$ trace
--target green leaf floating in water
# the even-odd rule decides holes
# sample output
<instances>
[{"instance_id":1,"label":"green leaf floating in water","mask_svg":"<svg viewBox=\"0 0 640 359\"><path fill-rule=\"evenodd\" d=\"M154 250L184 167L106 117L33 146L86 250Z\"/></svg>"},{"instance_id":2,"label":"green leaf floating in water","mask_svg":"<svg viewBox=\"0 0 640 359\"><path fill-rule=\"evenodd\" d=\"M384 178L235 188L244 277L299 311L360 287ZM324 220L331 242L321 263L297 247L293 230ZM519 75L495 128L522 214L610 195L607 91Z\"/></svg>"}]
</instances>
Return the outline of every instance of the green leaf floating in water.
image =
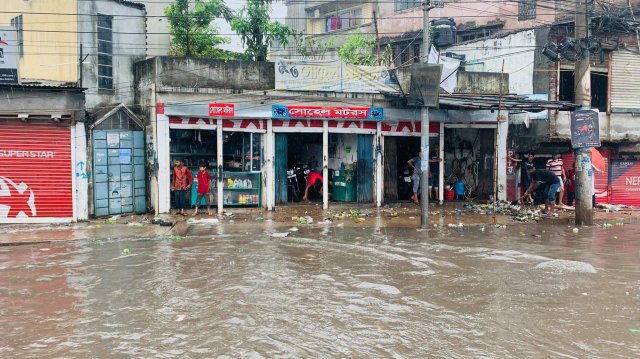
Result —
<instances>
[{"instance_id":1,"label":"green leaf floating in water","mask_svg":"<svg viewBox=\"0 0 640 359\"><path fill-rule=\"evenodd\" d=\"M125 248L123 250L122 248L122 253L123 255L127 255L131 253L130 250L131 249Z\"/></svg>"},{"instance_id":2,"label":"green leaf floating in water","mask_svg":"<svg viewBox=\"0 0 640 359\"><path fill-rule=\"evenodd\" d=\"M640 334L640 329L636 328L632 328L628 330L630 331L628 332L635 334Z\"/></svg>"},{"instance_id":3,"label":"green leaf floating in water","mask_svg":"<svg viewBox=\"0 0 640 359\"><path fill-rule=\"evenodd\" d=\"M178 235L170 235L167 237L173 241L180 241L184 239L182 236Z\"/></svg>"}]
</instances>

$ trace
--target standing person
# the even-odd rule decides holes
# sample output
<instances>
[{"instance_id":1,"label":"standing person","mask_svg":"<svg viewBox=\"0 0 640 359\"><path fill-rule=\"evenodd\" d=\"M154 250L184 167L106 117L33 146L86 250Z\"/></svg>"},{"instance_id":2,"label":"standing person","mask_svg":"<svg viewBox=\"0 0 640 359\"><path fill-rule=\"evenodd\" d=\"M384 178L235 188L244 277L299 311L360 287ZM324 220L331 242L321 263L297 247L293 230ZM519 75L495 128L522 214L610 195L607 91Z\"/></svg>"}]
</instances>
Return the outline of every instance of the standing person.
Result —
<instances>
[{"instance_id":1,"label":"standing person","mask_svg":"<svg viewBox=\"0 0 640 359\"><path fill-rule=\"evenodd\" d=\"M421 176L422 174L421 164L423 160L422 158L423 156L421 151L419 151L416 156L412 158L407 161L408 165L413 169L413 172L411 178L413 186L413 196L412 194L411 199L415 204L419 204L419 197Z\"/></svg>"},{"instance_id":2,"label":"standing person","mask_svg":"<svg viewBox=\"0 0 640 359\"><path fill-rule=\"evenodd\" d=\"M536 169L535 167L528 170L532 180L532 182L529 187L519 199L520 200L532 193L539 187L542 185L544 186L545 200L545 209L544 214L551 216L556 216L555 211L555 202L556 194L560 185L560 180L553 172L541 169Z\"/></svg>"},{"instance_id":3,"label":"standing person","mask_svg":"<svg viewBox=\"0 0 640 359\"><path fill-rule=\"evenodd\" d=\"M211 179L211 175L207 171L206 165L202 163L199 167L199 171L196 176L196 179L198 183L197 188L196 206L194 211L193 216L197 216L200 203L203 198L207 207L207 212L210 217L212 214L210 209L209 196L210 188L209 184Z\"/></svg>"},{"instance_id":4,"label":"standing person","mask_svg":"<svg viewBox=\"0 0 640 359\"><path fill-rule=\"evenodd\" d=\"M429 190L430 188L429 197L431 199L437 199L439 194L439 179L440 163L442 160L439 156L439 144L437 143L433 146L433 150L430 156L429 163Z\"/></svg>"},{"instance_id":5,"label":"standing person","mask_svg":"<svg viewBox=\"0 0 640 359\"><path fill-rule=\"evenodd\" d=\"M174 163L173 176L171 184L171 191L174 191L175 197L175 201L177 210L178 210L176 214L185 215L184 211L185 207L186 197L186 190L190 189L193 182L193 177L190 170L185 166L181 160L175 160Z\"/></svg>"},{"instance_id":6,"label":"standing person","mask_svg":"<svg viewBox=\"0 0 640 359\"><path fill-rule=\"evenodd\" d=\"M308 202L309 198L310 190L313 190L314 194L317 193L320 197L323 193L323 175L316 171L311 171L309 174L308 179L303 198L303 202Z\"/></svg>"},{"instance_id":7,"label":"standing person","mask_svg":"<svg viewBox=\"0 0 640 359\"><path fill-rule=\"evenodd\" d=\"M561 205L563 204L564 191L564 182L566 177L566 173L565 173L563 161L560 154L557 153L553 155L552 159L548 160L546 165L546 169L552 172L557 176L560 181L560 188L558 189L559 197L557 203Z\"/></svg>"},{"instance_id":8,"label":"standing person","mask_svg":"<svg viewBox=\"0 0 640 359\"><path fill-rule=\"evenodd\" d=\"M528 153L526 160L520 159L512 157L509 157L510 160L517 163L521 163L521 184L523 192L524 193L531 183L531 179L529 173L529 169L535 167L534 164L535 153L532 151ZM531 194L527 197L527 201L534 205L534 200Z\"/></svg>"},{"instance_id":9,"label":"standing person","mask_svg":"<svg viewBox=\"0 0 640 359\"><path fill-rule=\"evenodd\" d=\"M567 196L567 205L572 207L575 199L576 184L575 179L575 161L573 165L566 173L565 189Z\"/></svg>"}]
</instances>

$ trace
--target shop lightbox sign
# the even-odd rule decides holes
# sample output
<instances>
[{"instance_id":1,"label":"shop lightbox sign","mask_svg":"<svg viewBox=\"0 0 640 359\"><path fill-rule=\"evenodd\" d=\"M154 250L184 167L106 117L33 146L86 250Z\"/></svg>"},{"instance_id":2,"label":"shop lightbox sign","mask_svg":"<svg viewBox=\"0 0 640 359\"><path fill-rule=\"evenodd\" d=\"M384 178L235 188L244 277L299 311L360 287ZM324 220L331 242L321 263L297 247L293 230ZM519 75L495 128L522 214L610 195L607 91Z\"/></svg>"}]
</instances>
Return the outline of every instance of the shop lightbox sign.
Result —
<instances>
[{"instance_id":1,"label":"shop lightbox sign","mask_svg":"<svg viewBox=\"0 0 640 359\"><path fill-rule=\"evenodd\" d=\"M588 147L600 147L601 145L599 133L599 116L597 111L589 110L579 110L571 112L571 140L573 148Z\"/></svg>"},{"instance_id":2,"label":"shop lightbox sign","mask_svg":"<svg viewBox=\"0 0 640 359\"><path fill-rule=\"evenodd\" d=\"M227 104L209 103L209 117L235 117L235 104Z\"/></svg>"},{"instance_id":3,"label":"shop lightbox sign","mask_svg":"<svg viewBox=\"0 0 640 359\"><path fill-rule=\"evenodd\" d=\"M19 52L16 29L12 27L0 27L0 84L5 85L19 84L18 67Z\"/></svg>"},{"instance_id":4,"label":"shop lightbox sign","mask_svg":"<svg viewBox=\"0 0 640 359\"><path fill-rule=\"evenodd\" d=\"M272 105L272 117L278 119L303 118L332 119L339 119L350 120L355 119L381 121L383 120L383 108L353 107L330 107L308 106L294 106Z\"/></svg>"}]
</instances>

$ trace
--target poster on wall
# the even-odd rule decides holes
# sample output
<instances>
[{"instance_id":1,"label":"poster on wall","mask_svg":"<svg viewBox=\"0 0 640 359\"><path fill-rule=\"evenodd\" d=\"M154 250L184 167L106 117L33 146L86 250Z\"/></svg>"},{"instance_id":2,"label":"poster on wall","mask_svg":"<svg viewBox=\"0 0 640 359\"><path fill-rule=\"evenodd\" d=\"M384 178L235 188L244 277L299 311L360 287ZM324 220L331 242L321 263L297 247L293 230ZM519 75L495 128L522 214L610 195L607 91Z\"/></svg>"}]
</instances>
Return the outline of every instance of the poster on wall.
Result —
<instances>
[{"instance_id":1,"label":"poster on wall","mask_svg":"<svg viewBox=\"0 0 640 359\"><path fill-rule=\"evenodd\" d=\"M322 91L345 92L375 93L399 91L399 85L392 77L386 67L378 66L358 66L345 63L339 60L298 60L278 59L275 63L275 90L302 91Z\"/></svg>"},{"instance_id":2,"label":"poster on wall","mask_svg":"<svg viewBox=\"0 0 640 359\"><path fill-rule=\"evenodd\" d=\"M6 85L19 84L18 67L19 54L17 30L14 27L0 27L0 85Z\"/></svg>"},{"instance_id":3,"label":"poster on wall","mask_svg":"<svg viewBox=\"0 0 640 359\"><path fill-rule=\"evenodd\" d=\"M579 110L571 112L571 140L573 148L590 147L600 147L599 124L598 112L593 110Z\"/></svg>"}]
</instances>

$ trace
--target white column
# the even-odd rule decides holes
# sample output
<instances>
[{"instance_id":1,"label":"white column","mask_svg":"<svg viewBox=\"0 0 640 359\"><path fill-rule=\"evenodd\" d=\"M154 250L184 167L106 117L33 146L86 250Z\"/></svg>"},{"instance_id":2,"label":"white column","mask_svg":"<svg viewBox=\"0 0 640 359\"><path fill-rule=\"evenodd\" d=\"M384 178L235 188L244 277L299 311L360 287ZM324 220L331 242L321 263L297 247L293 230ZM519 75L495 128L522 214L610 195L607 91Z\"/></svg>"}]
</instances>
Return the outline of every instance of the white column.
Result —
<instances>
[{"instance_id":1,"label":"white column","mask_svg":"<svg viewBox=\"0 0 640 359\"><path fill-rule=\"evenodd\" d=\"M219 214L223 213L224 196L224 192L223 190L224 186L223 175L223 142L224 138L223 133L223 120L220 118L218 118L216 127L217 145L216 152L217 160L216 158L217 168L217 213Z\"/></svg>"},{"instance_id":2,"label":"white column","mask_svg":"<svg viewBox=\"0 0 640 359\"><path fill-rule=\"evenodd\" d=\"M274 158L275 150L275 141L272 123L272 119L267 119L267 132L265 138L265 145L264 149L265 153L265 168L266 176L265 174L266 200L266 206L267 210L274 210L275 202L275 156Z\"/></svg>"},{"instance_id":3,"label":"white column","mask_svg":"<svg viewBox=\"0 0 640 359\"><path fill-rule=\"evenodd\" d=\"M444 128L445 130L444 122L440 122L439 131L439 151L438 158L441 158L442 160L439 164L439 176L438 180L439 186L438 193L439 203L443 205L444 195L444 165L445 167L444 158L445 153L444 148L445 148L444 143Z\"/></svg>"},{"instance_id":4,"label":"white column","mask_svg":"<svg viewBox=\"0 0 640 359\"><path fill-rule=\"evenodd\" d=\"M87 168L87 142L86 131L84 122L77 122L74 129L76 134L72 137L75 139L74 154L75 158L74 163L75 192L76 196L75 201L75 211L74 216L76 221L84 221L88 220L89 209L88 206L88 187L91 177Z\"/></svg>"},{"instance_id":5,"label":"white column","mask_svg":"<svg viewBox=\"0 0 640 359\"><path fill-rule=\"evenodd\" d=\"M374 138L374 147L376 159L375 166L375 186L376 206L381 208L383 200L384 176L384 168L383 159L384 147L384 143L381 130L381 122L377 122L376 134Z\"/></svg>"},{"instance_id":6,"label":"white column","mask_svg":"<svg viewBox=\"0 0 640 359\"><path fill-rule=\"evenodd\" d=\"M158 165L157 181L158 183L156 213L170 213L170 198L171 194L170 187L170 171L171 167L170 160L170 141L169 120L168 116L161 114L156 114L156 127L157 135L154 142Z\"/></svg>"},{"instance_id":7,"label":"white column","mask_svg":"<svg viewBox=\"0 0 640 359\"><path fill-rule=\"evenodd\" d=\"M508 121L506 120L498 123L497 128L496 126L498 145L497 153L498 159L497 163L498 171L497 181L498 187L498 193L497 197L499 200L506 201L507 197L507 177L506 173L507 169L507 145L508 125ZM506 118L508 118L508 114L506 114Z\"/></svg>"},{"instance_id":8,"label":"white column","mask_svg":"<svg viewBox=\"0 0 640 359\"><path fill-rule=\"evenodd\" d=\"M323 131L322 135L323 141L322 145L323 157L323 169L322 173L323 177L323 209L328 209L328 203L329 199L328 192L328 155L329 157L328 150L329 137L328 134L328 122L323 120Z\"/></svg>"}]
</instances>

